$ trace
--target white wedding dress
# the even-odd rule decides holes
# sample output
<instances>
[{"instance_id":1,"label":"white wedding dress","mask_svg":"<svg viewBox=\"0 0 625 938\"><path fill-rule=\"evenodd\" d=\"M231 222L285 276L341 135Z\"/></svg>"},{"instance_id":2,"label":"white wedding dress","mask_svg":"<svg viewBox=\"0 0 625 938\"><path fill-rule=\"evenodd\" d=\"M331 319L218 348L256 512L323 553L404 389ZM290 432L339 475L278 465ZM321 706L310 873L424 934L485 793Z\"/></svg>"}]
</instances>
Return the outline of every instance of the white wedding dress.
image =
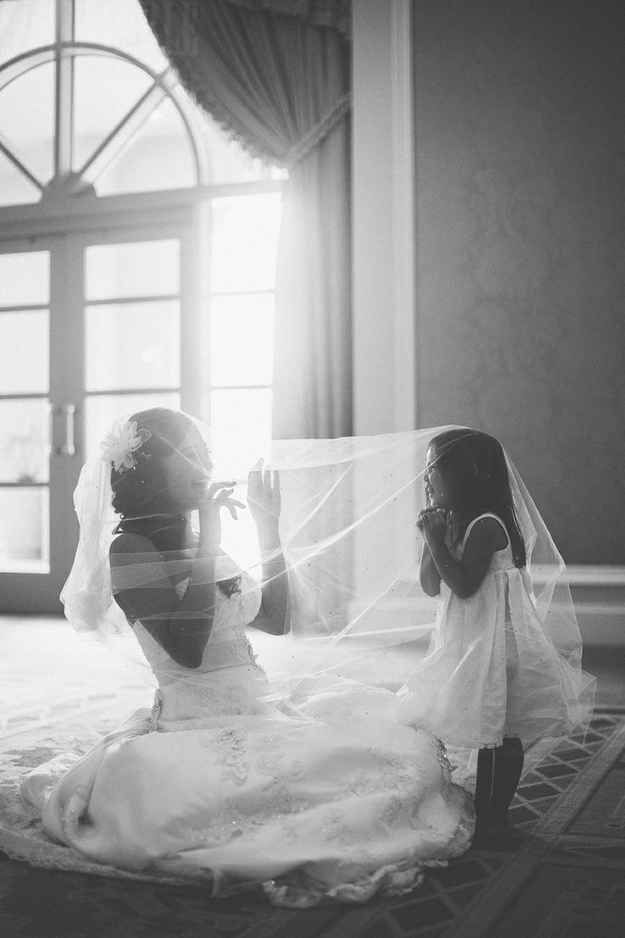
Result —
<instances>
[{"instance_id":1,"label":"white wedding dress","mask_svg":"<svg viewBox=\"0 0 625 938\"><path fill-rule=\"evenodd\" d=\"M400 723L396 717L397 697L391 692L347 681L316 690L299 703L267 701L269 684L253 656L244 628L258 609L247 592L227 598L219 592L214 624L199 670L177 666L138 622L134 630L159 685L151 716L144 710L67 769L67 760L55 760L28 773L22 781L22 796L41 811L45 831L54 841L69 846L77 858L158 878L199 881L217 897L254 884L261 885L273 903L296 907L312 905L324 898L358 902L380 893L403 893L419 884L425 867L442 865L468 849L473 832L473 811L469 794L452 782L444 750L437 738Z\"/></svg>"}]
</instances>

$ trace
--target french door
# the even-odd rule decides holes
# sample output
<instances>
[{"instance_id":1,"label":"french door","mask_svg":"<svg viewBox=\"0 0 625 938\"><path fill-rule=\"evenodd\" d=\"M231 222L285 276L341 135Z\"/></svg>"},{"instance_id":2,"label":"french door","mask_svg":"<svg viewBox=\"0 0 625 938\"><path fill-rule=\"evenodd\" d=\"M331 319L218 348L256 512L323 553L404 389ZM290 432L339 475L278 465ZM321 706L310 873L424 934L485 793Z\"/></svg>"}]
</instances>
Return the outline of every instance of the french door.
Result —
<instances>
[{"instance_id":1,"label":"french door","mask_svg":"<svg viewBox=\"0 0 625 938\"><path fill-rule=\"evenodd\" d=\"M202 396L201 325L203 267L198 261L202 236L192 212L186 221L134 227L106 227L0 243L0 611L59 612L59 593L72 563L78 532L72 505L72 495L84 460L97 454L99 442L114 418L158 403L200 413Z\"/></svg>"}]
</instances>

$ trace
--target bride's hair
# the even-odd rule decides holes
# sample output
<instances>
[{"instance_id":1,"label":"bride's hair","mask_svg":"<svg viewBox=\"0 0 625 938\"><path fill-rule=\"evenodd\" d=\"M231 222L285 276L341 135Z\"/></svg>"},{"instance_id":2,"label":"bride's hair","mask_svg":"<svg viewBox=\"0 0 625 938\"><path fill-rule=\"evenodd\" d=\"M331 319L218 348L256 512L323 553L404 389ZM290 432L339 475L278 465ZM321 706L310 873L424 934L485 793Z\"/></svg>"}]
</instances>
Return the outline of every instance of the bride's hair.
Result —
<instances>
[{"instance_id":1,"label":"bride's hair","mask_svg":"<svg viewBox=\"0 0 625 938\"><path fill-rule=\"evenodd\" d=\"M112 504L114 509L121 517L119 531L128 530L127 523L146 520L148 515L176 514L170 501L163 461L181 445L186 435L195 424L193 418L183 412L157 407L133 414L129 419L129 424L134 424L143 442L133 453L133 467L116 469L113 465L111 470Z\"/></svg>"},{"instance_id":2,"label":"bride's hair","mask_svg":"<svg viewBox=\"0 0 625 938\"><path fill-rule=\"evenodd\" d=\"M120 520L115 530L115 534L134 533L147 537L160 552L178 550L182 547L186 524L185 515L176 511L170 500L163 461L178 448L191 428L195 427L201 432L194 418L183 412L161 407L156 407L133 414L129 419L143 440L140 446L133 451L133 467L111 468L112 505ZM221 591L228 596L240 590L240 576L218 582Z\"/></svg>"},{"instance_id":3,"label":"bride's hair","mask_svg":"<svg viewBox=\"0 0 625 938\"><path fill-rule=\"evenodd\" d=\"M429 445L434 459L429 461L430 466L434 462L441 473L448 487L451 506L458 516L461 536L473 519L484 513L494 513L504 522L509 538L516 567L524 567L526 563L526 551L513 503L505 454L499 441L484 432L464 428L445 431L433 438Z\"/></svg>"}]
</instances>

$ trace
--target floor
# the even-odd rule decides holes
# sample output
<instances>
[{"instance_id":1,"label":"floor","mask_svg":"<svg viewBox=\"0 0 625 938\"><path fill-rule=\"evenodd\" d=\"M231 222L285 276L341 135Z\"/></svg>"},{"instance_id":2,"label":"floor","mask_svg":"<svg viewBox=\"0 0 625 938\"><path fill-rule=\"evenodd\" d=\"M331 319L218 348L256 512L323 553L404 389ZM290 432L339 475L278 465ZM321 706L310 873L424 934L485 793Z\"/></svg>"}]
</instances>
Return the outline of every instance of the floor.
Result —
<instances>
[{"instance_id":1,"label":"floor","mask_svg":"<svg viewBox=\"0 0 625 938\"><path fill-rule=\"evenodd\" d=\"M79 712L87 719L106 699L109 713L122 719L135 707L150 705L154 680L134 641L118 649L98 646L89 636L78 636L64 620L44 617L16 617L0 615L0 739L55 720L67 712ZM622 647L588 647L584 653L584 667L591 673L599 676L597 705L601 707L625 707L625 635ZM397 655L396 674L410 673L411 658Z\"/></svg>"},{"instance_id":2,"label":"floor","mask_svg":"<svg viewBox=\"0 0 625 938\"><path fill-rule=\"evenodd\" d=\"M597 714L587 738L573 737L555 748L539 744L531 754L514 809L516 825L526 833L522 847L507 854L474 849L447 869L431 871L422 889L403 899L373 902L361 907L326 906L300 913L270 908L259 896L215 903L195 888L167 887L67 872L40 870L0 857L0 933L7 938L118 938L182 936L213 938L439 938L618 938L625 908L625 648L587 648L584 667L598 677ZM121 720L136 706L149 704L152 682L149 673L122 658L94 654L92 646L69 632L59 620L0 618L0 758L47 726L67 725L69 735L87 725L96 730Z\"/></svg>"}]
</instances>

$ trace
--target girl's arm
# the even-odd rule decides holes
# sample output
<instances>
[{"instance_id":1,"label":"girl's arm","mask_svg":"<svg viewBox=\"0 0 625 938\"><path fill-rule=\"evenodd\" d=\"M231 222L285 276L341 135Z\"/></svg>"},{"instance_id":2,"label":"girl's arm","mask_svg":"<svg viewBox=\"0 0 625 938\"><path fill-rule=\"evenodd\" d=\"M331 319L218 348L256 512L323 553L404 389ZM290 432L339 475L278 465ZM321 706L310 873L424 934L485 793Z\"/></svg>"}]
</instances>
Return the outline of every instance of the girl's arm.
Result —
<instances>
[{"instance_id":1,"label":"girl's arm","mask_svg":"<svg viewBox=\"0 0 625 938\"><path fill-rule=\"evenodd\" d=\"M505 547L507 543L506 536L499 522L489 517L481 519L473 526L467 540L461 560L455 560L445 543L446 522L441 512L428 512L423 521L423 532L437 570L441 578L457 596L464 599L469 598L478 590L489 568L493 556L496 551Z\"/></svg>"},{"instance_id":2,"label":"girl's arm","mask_svg":"<svg viewBox=\"0 0 625 938\"><path fill-rule=\"evenodd\" d=\"M441 578L435 563L429 546L426 539L423 549L420 566L420 585L426 594L433 597L440 595L440 588ZM427 473L425 475L425 497L426 509L419 514L416 524L422 534L425 538L424 525L424 518L433 508L433 494L430 479Z\"/></svg>"},{"instance_id":3,"label":"girl's arm","mask_svg":"<svg viewBox=\"0 0 625 938\"><path fill-rule=\"evenodd\" d=\"M191 576L184 597L180 599L168 576L166 564L150 540L137 534L125 533L116 538L111 545L110 558L112 581L116 602L123 610L131 624L138 620L174 661L188 668L200 667L204 650L212 629L215 603L215 565L214 554L201 546L191 565ZM129 565L136 567L130 575L132 580L140 579L141 585L134 586L128 582ZM141 566L145 566L145 576L141 575Z\"/></svg>"},{"instance_id":4,"label":"girl's arm","mask_svg":"<svg viewBox=\"0 0 625 938\"><path fill-rule=\"evenodd\" d=\"M437 596L440 592L441 577L435 563L430 549L426 541L423 548L420 567L420 584L425 593L430 596Z\"/></svg>"}]
</instances>

